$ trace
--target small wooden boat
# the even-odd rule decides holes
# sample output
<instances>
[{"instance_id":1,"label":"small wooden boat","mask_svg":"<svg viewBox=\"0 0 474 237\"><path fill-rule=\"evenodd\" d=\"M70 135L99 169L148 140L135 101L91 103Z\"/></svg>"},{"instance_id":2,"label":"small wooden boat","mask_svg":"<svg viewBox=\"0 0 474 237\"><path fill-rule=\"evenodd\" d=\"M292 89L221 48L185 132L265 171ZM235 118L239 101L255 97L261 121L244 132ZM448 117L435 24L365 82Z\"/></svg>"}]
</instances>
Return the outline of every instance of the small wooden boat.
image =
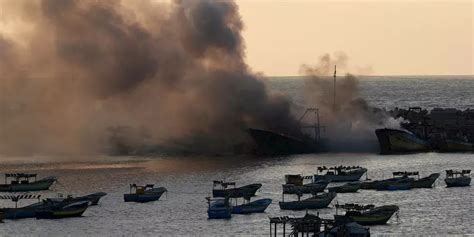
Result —
<instances>
[{"instance_id":1,"label":"small wooden boat","mask_svg":"<svg viewBox=\"0 0 474 237\"><path fill-rule=\"evenodd\" d=\"M432 188L433 185L436 180L440 175L439 173L433 173L429 176L421 178L420 179L420 175L418 171L412 172L402 171L404 172L393 172L393 177L396 178L402 178L411 177L414 179L412 183L412 188Z\"/></svg>"},{"instance_id":2,"label":"small wooden boat","mask_svg":"<svg viewBox=\"0 0 474 237\"><path fill-rule=\"evenodd\" d=\"M286 194L294 194L301 193L306 194L318 192L323 192L326 187L328 186L329 182L330 181L324 180L319 180L317 181L301 185L289 184L283 184L283 192Z\"/></svg>"},{"instance_id":3,"label":"small wooden boat","mask_svg":"<svg viewBox=\"0 0 474 237\"><path fill-rule=\"evenodd\" d=\"M381 225L386 224L389 219L399 210L399 207L395 205L388 205L377 207L373 205L369 205L349 204L340 205L336 204L336 210L335 221L343 221L348 219L350 221L354 221L362 225ZM341 208L346 210L345 215L337 215L337 210Z\"/></svg>"},{"instance_id":4,"label":"small wooden boat","mask_svg":"<svg viewBox=\"0 0 474 237\"><path fill-rule=\"evenodd\" d=\"M65 198L64 199L61 195L59 198L55 198L55 200L59 201L63 201L71 203L73 202L84 201L89 201L91 206L94 205L98 205L99 200L104 196L108 194L104 192L97 192L95 193L94 193L82 196L74 197L71 195L69 195Z\"/></svg>"},{"instance_id":5,"label":"small wooden boat","mask_svg":"<svg viewBox=\"0 0 474 237\"><path fill-rule=\"evenodd\" d=\"M258 183L247 185L240 187L235 187L235 182L215 181L213 183L213 197L222 197L239 198L244 197L255 196L256 191L262 187L262 184ZM234 188L228 188L228 186L233 186Z\"/></svg>"},{"instance_id":6,"label":"small wooden boat","mask_svg":"<svg viewBox=\"0 0 474 237\"><path fill-rule=\"evenodd\" d=\"M22 192L33 191L48 190L51 185L58 180L56 177L47 177L36 181L37 174L15 173L6 173L5 176L5 184L0 184L0 192ZM30 181L31 178L34 178L34 181ZM7 182L10 181L10 183Z\"/></svg>"},{"instance_id":7,"label":"small wooden boat","mask_svg":"<svg viewBox=\"0 0 474 237\"><path fill-rule=\"evenodd\" d=\"M2 208L0 209L4 214L4 218L7 219L13 219L32 218L36 217L36 211L40 209L41 208L45 208L46 202L41 202L40 199L41 195L36 195L23 194L19 195L0 195L0 199L5 200L10 200L14 202L16 207L12 208ZM38 202L22 207L18 207L18 203L20 200L24 200L25 199L36 199L39 201ZM50 204L52 203L47 203Z\"/></svg>"},{"instance_id":8,"label":"small wooden boat","mask_svg":"<svg viewBox=\"0 0 474 237\"><path fill-rule=\"evenodd\" d=\"M460 171L450 170L446 170L446 176L445 181L447 185L447 187L460 187L469 186L471 182L471 179L470 174L471 170L464 170Z\"/></svg>"},{"instance_id":9,"label":"small wooden boat","mask_svg":"<svg viewBox=\"0 0 474 237\"><path fill-rule=\"evenodd\" d=\"M229 198L216 198L212 199L209 197L207 197L208 207L208 218L211 219L230 219L232 214L233 209L229 202Z\"/></svg>"},{"instance_id":10,"label":"small wooden boat","mask_svg":"<svg viewBox=\"0 0 474 237\"><path fill-rule=\"evenodd\" d=\"M340 186L337 186L328 188L329 193L330 192L343 193L352 193L356 192L360 189L361 183L359 182L351 182Z\"/></svg>"},{"instance_id":11,"label":"small wooden boat","mask_svg":"<svg viewBox=\"0 0 474 237\"><path fill-rule=\"evenodd\" d=\"M45 208L41 210L36 211L36 218L39 219L57 219L61 218L80 217L86 211L89 206L89 202L87 201L80 201L78 202L73 202L73 203L62 206L57 207Z\"/></svg>"},{"instance_id":12,"label":"small wooden boat","mask_svg":"<svg viewBox=\"0 0 474 237\"><path fill-rule=\"evenodd\" d=\"M367 169L359 166L337 166L328 168L324 166L322 167L318 167L317 170L317 174L314 175L314 180L321 180L321 179L330 181L331 182L351 182L360 180L360 179L367 171Z\"/></svg>"},{"instance_id":13,"label":"small wooden boat","mask_svg":"<svg viewBox=\"0 0 474 237\"><path fill-rule=\"evenodd\" d=\"M267 198L254 201L250 202L250 197L246 198L243 199L247 201L247 202L243 204L239 205L233 207L232 213L235 214L243 214L260 213L264 212L269 205L271 204L272 200Z\"/></svg>"},{"instance_id":14,"label":"small wooden boat","mask_svg":"<svg viewBox=\"0 0 474 237\"><path fill-rule=\"evenodd\" d=\"M138 202L142 203L159 200L163 193L167 192L167 189L163 187L154 188L154 184L148 184L144 186L140 186L135 184L130 184L130 193L128 194L124 194L124 201L127 202Z\"/></svg>"},{"instance_id":15,"label":"small wooden boat","mask_svg":"<svg viewBox=\"0 0 474 237\"><path fill-rule=\"evenodd\" d=\"M380 183L377 185L376 186L376 190L379 191L391 191L404 190L408 190L412 189L412 184L414 180L413 178L409 178L405 177L406 178L397 179Z\"/></svg>"},{"instance_id":16,"label":"small wooden boat","mask_svg":"<svg viewBox=\"0 0 474 237\"><path fill-rule=\"evenodd\" d=\"M333 192L328 192L330 193L315 194L311 197L300 201L301 195L298 195L298 200L296 201L288 201L286 202L283 200L279 203L280 209L285 210L296 210L315 209L326 208L337 195L337 194Z\"/></svg>"}]
</instances>

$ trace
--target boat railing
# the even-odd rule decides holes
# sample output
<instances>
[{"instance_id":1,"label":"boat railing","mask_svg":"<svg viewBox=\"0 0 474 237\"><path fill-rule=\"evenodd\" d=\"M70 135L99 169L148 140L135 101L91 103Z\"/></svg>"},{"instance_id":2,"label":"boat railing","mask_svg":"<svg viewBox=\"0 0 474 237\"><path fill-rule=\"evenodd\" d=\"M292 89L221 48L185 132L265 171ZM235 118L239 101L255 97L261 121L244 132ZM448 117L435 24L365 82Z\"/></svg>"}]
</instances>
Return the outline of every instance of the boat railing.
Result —
<instances>
[{"instance_id":1,"label":"boat railing","mask_svg":"<svg viewBox=\"0 0 474 237\"><path fill-rule=\"evenodd\" d=\"M7 184L9 178L12 179L11 184L25 184L29 183L29 179L32 178L36 181L37 174L19 173L6 173L5 176L5 184Z\"/></svg>"},{"instance_id":2,"label":"boat railing","mask_svg":"<svg viewBox=\"0 0 474 237\"><path fill-rule=\"evenodd\" d=\"M446 176L449 177L462 176L466 176L470 175L471 171L472 170L446 170Z\"/></svg>"},{"instance_id":3,"label":"boat railing","mask_svg":"<svg viewBox=\"0 0 474 237\"><path fill-rule=\"evenodd\" d=\"M215 180L213 181L213 185L214 189L216 187L221 187L223 189L227 189L228 186L232 186L235 187L236 185L236 183L234 182L228 182L220 180Z\"/></svg>"},{"instance_id":4,"label":"boat railing","mask_svg":"<svg viewBox=\"0 0 474 237\"><path fill-rule=\"evenodd\" d=\"M22 194L18 195L0 195L0 199L5 200L10 200L14 202L15 202L15 209L16 207L17 209L19 200L26 199L38 199L38 201L40 201L41 195L25 194Z\"/></svg>"},{"instance_id":5,"label":"boat railing","mask_svg":"<svg viewBox=\"0 0 474 237\"><path fill-rule=\"evenodd\" d=\"M417 176L419 180L420 176L420 175L418 171L411 172L405 171L397 171L399 172L394 172L392 173L394 178L397 177L402 177Z\"/></svg>"}]
</instances>

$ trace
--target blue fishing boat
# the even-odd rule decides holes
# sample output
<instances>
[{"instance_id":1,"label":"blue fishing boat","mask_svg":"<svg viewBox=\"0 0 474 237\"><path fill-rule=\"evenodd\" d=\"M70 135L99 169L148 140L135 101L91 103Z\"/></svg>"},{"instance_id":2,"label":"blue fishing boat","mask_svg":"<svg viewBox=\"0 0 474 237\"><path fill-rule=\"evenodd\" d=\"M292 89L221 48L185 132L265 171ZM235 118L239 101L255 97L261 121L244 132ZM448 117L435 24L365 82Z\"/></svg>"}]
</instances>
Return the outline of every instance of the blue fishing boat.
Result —
<instances>
[{"instance_id":1,"label":"blue fishing boat","mask_svg":"<svg viewBox=\"0 0 474 237\"><path fill-rule=\"evenodd\" d=\"M313 176L309 176L295 175L289 174L291 175L285 175L285 184L283 184L283 193L286 194L296 194L300 193L307 194L312 193L323 192L330 182L327 180L317 180L315 181ZM309 180L309 182L305 183L304 184L304 180Z\"/></svg>"},{"instance_id":2,"label":"blue fishing boat","mask_svg":"<svg viewBox=\"0 0 474 237\"><path fill-rule=\"evenodd\" d=\"M230 203L229 202L229 198L216 198L212 199L209 197L207 197L208 207L208 218L211 219L230 219L233 209Z\"/></svg>"},{"instance_id":3,"label":"blue fishing boat","mask_svg":"<svg viewBox=\"0 0 474 237\"><path fill-rule=\"evenodd\" d=\"M154 184L148 184L144 186L140 186L135 184L130 184L130 193L128 194L124 194L124 201L127 202L138 202L142 203L159 200L163 193L167 192L167 189L163 187L154 188Z\"/></svg>"},{"instance_id":4,"label":"blue fishing boat","mask_svg":"<svg viewBox=\"0 0 474 237\"><path fill-rule=\"evenodd\" d=\"M260 213L264 212L271 203L272 199L265 198L250 202L250 198L244 198L247 202L240 205L234 206L232 212L234 214L243 214Z\"/></svg>"}]
</instances>

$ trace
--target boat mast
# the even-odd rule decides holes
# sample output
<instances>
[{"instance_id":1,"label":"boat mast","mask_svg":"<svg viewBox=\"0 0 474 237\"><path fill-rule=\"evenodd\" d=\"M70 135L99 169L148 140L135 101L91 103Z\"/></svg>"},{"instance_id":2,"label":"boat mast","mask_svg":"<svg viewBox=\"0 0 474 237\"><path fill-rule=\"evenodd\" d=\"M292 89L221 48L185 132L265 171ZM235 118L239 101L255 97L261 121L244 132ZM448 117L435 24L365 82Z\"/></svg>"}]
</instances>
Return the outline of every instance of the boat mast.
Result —
<instances>
[{"instance_id":1,"label":"boat mast","mask_svg":"<svg viewBox=\"0 0 474 237\"><path fill-rule=\"evenodd\" d=\"M333 77L334 79L333 94L333 111L336 111L336 65L334 65L334 73Z\"/></svg>"}]
</instances>

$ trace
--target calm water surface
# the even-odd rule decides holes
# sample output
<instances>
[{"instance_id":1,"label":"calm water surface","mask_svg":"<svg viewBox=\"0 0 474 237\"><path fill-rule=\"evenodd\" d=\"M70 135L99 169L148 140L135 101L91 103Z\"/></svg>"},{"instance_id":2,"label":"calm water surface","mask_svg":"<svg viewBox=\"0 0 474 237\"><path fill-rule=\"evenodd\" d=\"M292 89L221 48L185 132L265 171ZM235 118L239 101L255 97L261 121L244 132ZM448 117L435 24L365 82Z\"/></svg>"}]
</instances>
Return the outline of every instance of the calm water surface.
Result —
<instances>
[{"instance_id":1,"label":"calm water surface","mask_svg":"<svg viewBox=\"0 0 474 237\"><path fill-rule=\"evenodd\" d=\"M449 154L428 153L402 156L381 156L373 154L330 154L304 155L274 158L236 157L216 157L212 158L200 157L173 158L159 157L148 158L126 157L95 157L93 162L55 162L43 161L39 158L33 164L21 158L10 158L4 159L0 172L19 171L38 172L40 176L55 175L61 178L51 191L42 192L44 196L54 196L58 193L81 195L102 190L109 193L98 205L90 208L85 212L84 217L58 220L41 220L29 219L10 221L0 226L0 234L5 235L27 234L54 235L132 235L136 234L165 235L196 235L200 236L217 235L268 235L268 216L291 215L299 216L304 215L305 211L281 211L278 206L278 202L281 198L281 185L284 181L283 174L293 173L314 174L317 166L345 165L360 165L369 168L369 178L379 178L391 176L391 171L406 170L418 170L424 176L434 172L441 172L446 169L474 167L473 154ZM472 217L474 198L473 188L445 188L443 173L433 189L417 189L409 191L383 192L362 190L355 194L339 194L337 198L338 203L353 202L381 205L388 204L395 204L400 206L399 218L393 217L388 225L371 227L372 234L421 234L425 235L470 234L474 233L474 218ZM273 203L265 213L249 215L234 215L231 220L207 220L205 197L211 193L213 179L235 180L239 184L258 182L264 183L262 189L257 193L258 197L273 198ZM170 192L159 201L143 204L123 203L123 193L128 192L128 183L153 183L165 186ZM334 207L318 210L321 216L331 218L335 212ZM11 201L2 201L1 206L14 206Z\"/></svg>"}]
</instances>

